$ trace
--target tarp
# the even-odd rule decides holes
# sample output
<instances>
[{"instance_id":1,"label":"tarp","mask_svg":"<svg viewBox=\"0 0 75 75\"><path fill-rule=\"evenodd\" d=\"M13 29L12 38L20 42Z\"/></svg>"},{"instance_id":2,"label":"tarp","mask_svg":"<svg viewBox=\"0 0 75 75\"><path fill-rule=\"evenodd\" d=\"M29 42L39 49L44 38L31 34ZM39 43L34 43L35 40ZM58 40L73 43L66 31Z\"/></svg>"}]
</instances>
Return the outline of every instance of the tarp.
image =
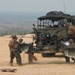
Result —
<instances>
[{"instance_id":1,"label":"tarp","mask_svg":"<svg viewBox=\"0 0 75 75\"><path fill-rule=\"evenodd\" d=\"M53 11L49 12L44 16L39 17L38 19L41 20L48 19L56 21L61 19L65 19L63 18L67 19L71 19L72 16L68 14L64 14L63 12L59 11Z\"/></svg>"}]
</instances>

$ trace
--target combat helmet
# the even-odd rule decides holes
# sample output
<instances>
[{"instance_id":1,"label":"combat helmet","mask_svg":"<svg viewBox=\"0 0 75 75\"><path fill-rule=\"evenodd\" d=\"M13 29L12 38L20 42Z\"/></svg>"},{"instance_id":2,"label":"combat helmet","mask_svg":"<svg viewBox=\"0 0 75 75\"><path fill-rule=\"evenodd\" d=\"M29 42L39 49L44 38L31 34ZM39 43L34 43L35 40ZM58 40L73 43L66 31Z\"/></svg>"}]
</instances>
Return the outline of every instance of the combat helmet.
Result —
<instances>
[{"instance_id":1,"label":"combat helmet","mask_svg":"<svg viewBox=\"0 0 75 75\"><path fill-rule=\"evenodd\" d=\"M20 37L19 42L22 42L24 40L21 38Z\"/></svg>"},{"instance_id":2,"label":"combat helmet","mask_svg":"<svg viewBox=\"0 0 75 75\"><path fill-rule=\"evenodd\" d=\"M17 38L16 34L12 34L11 37L12 38L18 39L18 36Z\"/></svg>"},{"instance_id":3,"label":"combat helmet","mask_svg":"<svg viewBox=\"0 0 75 75\"><path fill-rule=\"evenodd\" d=\"M69 39L69 43L73 43L74 42L73 39Z\"/></svg>"}]
</instances>

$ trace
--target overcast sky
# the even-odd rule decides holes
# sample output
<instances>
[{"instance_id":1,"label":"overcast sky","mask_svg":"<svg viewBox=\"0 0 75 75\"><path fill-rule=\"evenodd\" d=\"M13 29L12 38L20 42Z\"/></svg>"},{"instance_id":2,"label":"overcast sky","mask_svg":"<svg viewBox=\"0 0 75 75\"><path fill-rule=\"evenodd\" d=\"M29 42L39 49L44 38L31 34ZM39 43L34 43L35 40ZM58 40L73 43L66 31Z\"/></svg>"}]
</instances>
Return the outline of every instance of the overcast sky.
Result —
<instances>
[{"instance_id":1,"label":"overcast sky","mask_svg":"<svg viewBox=\"0 0 75 75\"><path fill-rule=\"evenodd\" d=\"M46 12L54 10L62 11L69 12L70 11L71 12L75 12L75 0L0 0L0 12L4 12L2 11L6 12L4 11L11 12ZM65 10L64 8L65 5ZM63 4L63 2L64 2L64 3Z\"/></svg>"}]
</instances>

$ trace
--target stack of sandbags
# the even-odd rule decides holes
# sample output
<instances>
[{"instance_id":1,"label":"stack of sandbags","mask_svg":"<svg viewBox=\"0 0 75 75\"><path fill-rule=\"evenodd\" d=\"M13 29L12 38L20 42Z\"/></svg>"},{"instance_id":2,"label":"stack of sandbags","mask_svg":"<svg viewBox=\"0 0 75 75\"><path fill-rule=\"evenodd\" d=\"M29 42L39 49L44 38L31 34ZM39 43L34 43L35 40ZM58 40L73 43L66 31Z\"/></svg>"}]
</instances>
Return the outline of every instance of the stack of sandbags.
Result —
<instances>
[{"instance_id":1,"label":"stack of sandbags","mask_svg":"<svg viewBox=\"0 0 75 75\"><path fill-rule=\"evenodd\" d=\"M67 34L73 37L75 37L75 26L68 26Z\"/></svg>"}]
</instances>

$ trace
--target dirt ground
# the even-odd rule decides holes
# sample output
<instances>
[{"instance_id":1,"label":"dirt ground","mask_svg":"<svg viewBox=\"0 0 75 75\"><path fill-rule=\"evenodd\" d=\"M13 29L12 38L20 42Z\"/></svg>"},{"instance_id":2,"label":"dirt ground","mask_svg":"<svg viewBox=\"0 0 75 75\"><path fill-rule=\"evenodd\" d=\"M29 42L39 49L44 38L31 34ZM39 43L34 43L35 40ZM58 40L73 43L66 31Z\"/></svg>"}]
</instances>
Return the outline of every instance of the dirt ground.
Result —
<instances>
[{"instance_id":1,"label":"dirt ground","mask_svg":"<svg viewBox=\"0 0 75 75\"><path fill-rule=\"evenodd\" d=\"M16 61L14 58L14 62L13 66L10 66L9 61L10 58L8 45L10 38L4 37L0 37L0 69L6 68L6 69L10 68L8 69L17 69L14 73L12 72L1 72L1 69L0 71L0 75L75 75L75 64L71 59L71 62L69 63L65 63L65 59L63 58L58 57L58 58L53 57L51 58L44 58L40 55L42 54L35 54L35 56L36 56L38 60L33 62L33 64L28 64L28 55L24 53L21 53L22 60L23 64L22 66L18 66L16 63ZM33 40L29 38L28 38L24 38L23 37L24 41L29 42Z\"/></svg>"}]
</instances>

